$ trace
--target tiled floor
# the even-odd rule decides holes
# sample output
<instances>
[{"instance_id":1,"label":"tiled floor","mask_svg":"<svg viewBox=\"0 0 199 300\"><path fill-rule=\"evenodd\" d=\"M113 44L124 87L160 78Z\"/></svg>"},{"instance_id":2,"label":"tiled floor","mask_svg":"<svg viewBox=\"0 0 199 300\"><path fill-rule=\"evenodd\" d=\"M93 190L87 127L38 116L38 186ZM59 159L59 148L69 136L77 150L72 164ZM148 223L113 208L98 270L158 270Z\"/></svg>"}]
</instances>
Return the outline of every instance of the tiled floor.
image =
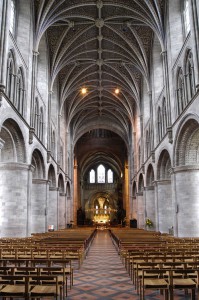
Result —
<instances>
[{"instance_id":1,"label":"tiled floor","mask_svg":"<svg viewBox=\"0 0 199 300\"><path fill-rule=\"evenodd\" d=\"M94 240L87 256L80 270L75 271L74 278L75 278L73 287L68 294L68 300L124 300L138 300L139 298L125 269L118 255L107 230L99 230ZM154 300L159 299L163 299L163 296L159 295L158 291L149 291L144 299ZM178 296L176 294L175 299L190 299L190 295L186 298L182 291Z\"/></svg>"}]
</instances>

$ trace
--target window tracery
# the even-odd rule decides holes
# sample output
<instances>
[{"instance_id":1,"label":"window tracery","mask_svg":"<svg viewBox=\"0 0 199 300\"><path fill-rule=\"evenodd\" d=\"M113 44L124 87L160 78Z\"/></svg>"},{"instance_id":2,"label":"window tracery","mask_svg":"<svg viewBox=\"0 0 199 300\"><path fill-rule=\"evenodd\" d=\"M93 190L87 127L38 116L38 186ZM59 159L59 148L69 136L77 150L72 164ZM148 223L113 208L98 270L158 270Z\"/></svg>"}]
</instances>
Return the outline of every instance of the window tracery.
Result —
<instances>
[{"instance_id":1,"label":"window tracery","mask_svg":"<svg viewBox=\"0 0 199 300\"><path fill-rule=\"evenodd\" d=\"M101 164L95 169L91 169L89 172L89 183L108 183L110 184L114 182L114 173L109 167L108 169Z\"/></svg>"}]
</instances>

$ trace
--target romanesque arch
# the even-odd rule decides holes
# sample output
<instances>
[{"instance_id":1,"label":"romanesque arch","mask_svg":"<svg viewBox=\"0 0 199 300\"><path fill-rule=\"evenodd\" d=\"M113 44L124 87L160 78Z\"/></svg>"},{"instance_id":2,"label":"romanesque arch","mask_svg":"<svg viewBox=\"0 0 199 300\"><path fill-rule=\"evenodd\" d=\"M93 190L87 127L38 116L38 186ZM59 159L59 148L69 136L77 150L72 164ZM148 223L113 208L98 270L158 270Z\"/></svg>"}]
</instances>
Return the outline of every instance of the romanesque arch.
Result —
<instances>
[{"instance_id":1,"label":"romanesque arch","mask_svg":"<svg viewBox=\"0 0 199 300\"><path fill-rule=\"evenodd\" d=\"M12 119L7 119L3 124L1 128L0 136L1 148L1 162L12 162L25 163L26 161L26 155L24 138L20 128L18 124Z\"/></svg>"},{"instance_id":2,"label":"romanesque arch","mask_svg":"<svg viewBox=\"0 0 199 300\"><path fill-rule=\"evenodd\" d=\"M31 177L31 171L28 165L26 163L26 152L24 138L18 124L11 118L4 121L1 128L0 137L0 186L1 220L2 225L0 231L0 236L23 236L27 235L29 225L25 226L28 220L29 206L28 207L29 197L28 191L29 185L29 174Z\"/></svg>"},{"instance_id":3,"label":"romanesque arch","mask_svg":"<svg viewBox=\"0 0 199 300\"><path fill-rule=\"evenodd\" d=\"M174 155L176 165L174 169L175 189L175 201L174 205L175 211L175 231L178 236L198 236L199 232L199 226L198 222L199 214L199 186L198 182L199 174L199 123L197 117L193 115L189 115L184 121L179 128L176 140L175 151Z\"/></svg>"}]
</instances>

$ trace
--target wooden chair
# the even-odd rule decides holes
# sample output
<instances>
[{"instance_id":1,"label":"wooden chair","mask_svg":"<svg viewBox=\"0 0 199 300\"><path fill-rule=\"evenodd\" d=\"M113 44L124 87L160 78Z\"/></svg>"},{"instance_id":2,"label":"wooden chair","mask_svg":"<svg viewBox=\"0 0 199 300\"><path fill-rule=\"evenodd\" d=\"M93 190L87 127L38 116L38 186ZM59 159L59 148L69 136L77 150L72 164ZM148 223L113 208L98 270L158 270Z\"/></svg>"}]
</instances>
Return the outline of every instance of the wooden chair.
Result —
<instances>
[{"instance_id":1,"label":"wooden chair","mask_svg":"<svg viewBox=\"0 0 199 300\"><path fill-rule=\"evenodd\" d=\"M31 284L29 296L30 300L32 298L52 298L58 300L58 299L62 300L63 298L63 293L62 286L59 286L58 283L58 277L55 275L41 275L37 276L32 276L31 280Z\"/></svg>"},{"instance_id":2,"label":"wooden chair","mask_svg":"<svg viewBox=\"0 0 199 300\"><path fill-rule=\"evenodd\" d=\"M39 274L42 276L57 276L58 286L61 287L62 287L63 293L63 298L65 294L67 298L67 278L65 272L65 268L60 266L53 266L51 267L47 267L39 268ZM48 280L47 284L49 284L51 282Z\"/></svg>"},{"instance_id":3,"label":"wooden chair","mask_svg":"<svg viewBox=\"0 0 199 300\"><path fill-rule=\"evenodd\" d=\"M7 282L7 284L4 284L0 291L0 296L3 297L16 298L20 298L29 299L29 278L28 276L14 275L5 275L1 276L1 278L2 281Z\"/></svg>"},{"instance_id":4,"label":"wooden chair","mask_svg":"<svg viewBox=\"0 0 199 300\"><path fill-rule=\"evenodd\" d=\"M192 269L184 269L178 270L174 269L169 271L169 284L170 296L170 300L173 300L174 298L174 289L184 289L186 293L189 289L191 292L191 299L194 300L195 300L195 293L197 286L197 284L195 280L191 278L189 278L189 274L193 275L194 270ZM195 275L197 279L197 273L195 269Z\"/></svg>"},{"instance_id":5,"label":"wooden chair","mask_svg":"<svg viewBox=\"0 0 199 300\"><path fill-rule=\"evenodd\" d=\"M169 284L167 280L163 277L166 275L166 270L162 269L143 269L142 271L142 275L140 281L140 293L139 291L140 296L140 300L144 300L145 298L145 291L146 289L155 290L159 290L164 292L164 299L167 300L168 300L169 288Z\"/></svg>"}]
</instances>

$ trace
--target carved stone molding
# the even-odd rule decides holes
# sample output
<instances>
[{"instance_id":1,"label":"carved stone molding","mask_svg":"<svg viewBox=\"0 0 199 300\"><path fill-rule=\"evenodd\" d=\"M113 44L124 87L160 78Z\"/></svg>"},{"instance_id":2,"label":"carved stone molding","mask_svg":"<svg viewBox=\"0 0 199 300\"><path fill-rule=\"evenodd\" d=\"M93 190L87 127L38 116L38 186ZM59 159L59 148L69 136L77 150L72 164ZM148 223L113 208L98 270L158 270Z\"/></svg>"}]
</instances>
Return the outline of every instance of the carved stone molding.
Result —
<instances>
[{"instance_id":1,"label":"carved stone molding","mask_svg":"<svg viewBox=\"0 0 199 300\"><path fill-rule=\"evenodd\" d=\"M199 171L199 164L197 165L190 165L182 166L178 166L174 168L172 168L174 174L175 173L186 172Z\"/></svg>"}]
</instances>

